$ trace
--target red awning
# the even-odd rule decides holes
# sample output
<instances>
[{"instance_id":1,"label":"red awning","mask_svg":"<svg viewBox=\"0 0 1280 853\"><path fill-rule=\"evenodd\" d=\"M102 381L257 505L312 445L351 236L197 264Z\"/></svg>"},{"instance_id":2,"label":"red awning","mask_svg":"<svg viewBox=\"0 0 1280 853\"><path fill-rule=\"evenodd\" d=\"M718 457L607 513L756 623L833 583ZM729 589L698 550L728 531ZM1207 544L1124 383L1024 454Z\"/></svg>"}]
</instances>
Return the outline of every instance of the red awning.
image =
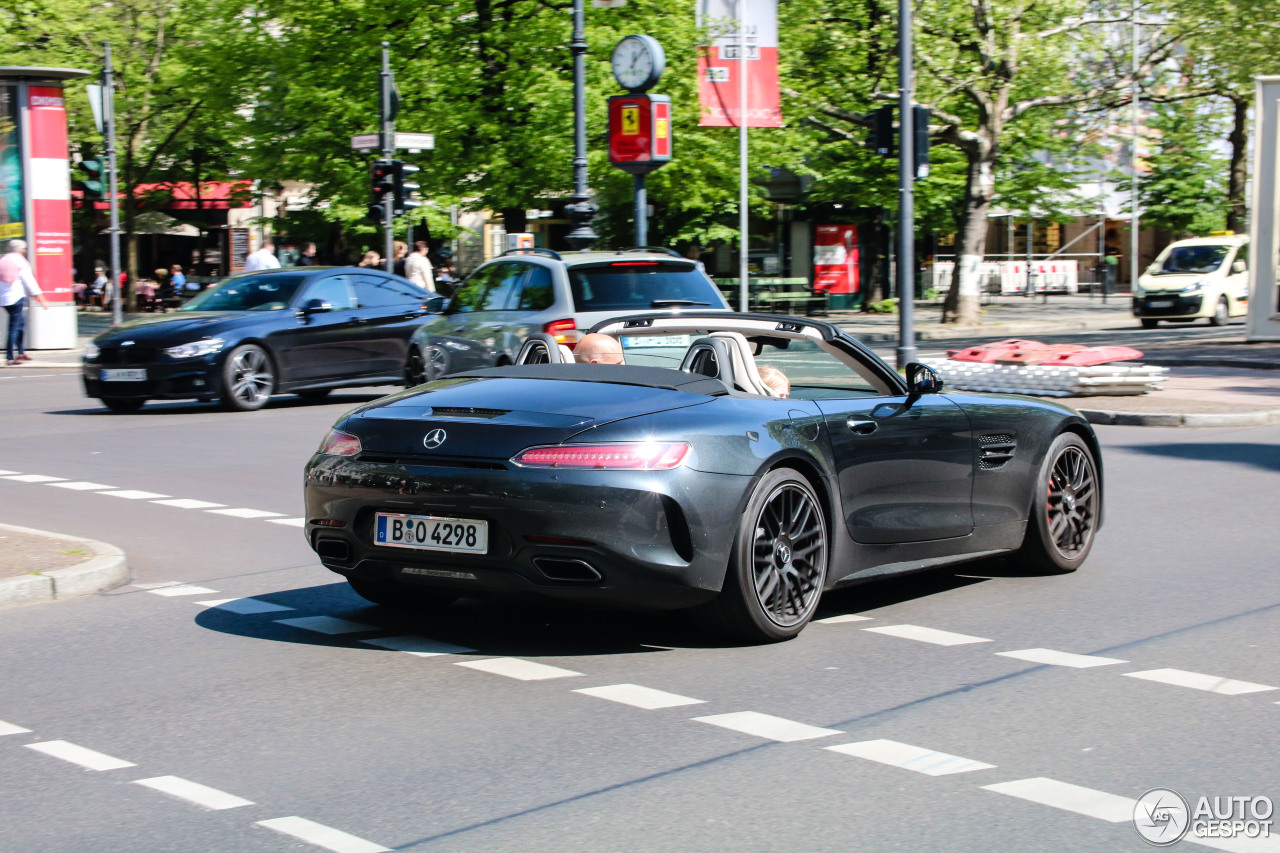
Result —
<instances>
[{"instance_id":1,"label":"red awning","mask_svg":"<svg viewBox=\"0 0 1280 853\"><path fill-rule=\"evenodd\" d=\"M211 181L201 183L198 200L195 186L188 182L173 182L141 184L134 191L139 207L163 210L221 210L253 207L254 202L251 181L226 182ZM94 201L94 209L104 210L109 207L107 200ZM73 199L82 200L84 193L80 190L72 190Z\"/></svg>"}]
</instances>

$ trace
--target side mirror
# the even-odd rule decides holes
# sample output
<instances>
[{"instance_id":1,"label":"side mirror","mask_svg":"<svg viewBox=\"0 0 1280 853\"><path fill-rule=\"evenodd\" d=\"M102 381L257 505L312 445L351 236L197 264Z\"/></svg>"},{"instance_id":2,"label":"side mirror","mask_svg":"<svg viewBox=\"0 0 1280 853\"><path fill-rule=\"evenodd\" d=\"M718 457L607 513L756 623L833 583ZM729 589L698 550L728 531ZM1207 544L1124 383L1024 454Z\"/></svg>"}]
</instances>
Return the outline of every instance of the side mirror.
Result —
<instances>
[{"instance_id":1,"label":"side mirror","mask_svg":"<svg viewBox=\"0 0 1280 853\"><path fill-rule=\"evenodd\" d=\"M424 304L426 311L431 314L442 314L446 305L446 301L445 297L439 295L435 295L428 298Z\"/></svg>"},{"instance_id":2,"label":"side mirror","mask_svg":"<svg viewBox=\"0 0 1280 853\"><path fill-rule=\"evenodd\" d=\"M333 309L331 303L320 299L316 298L307 301L302 308L302 313L307 316L314 314L331 312Z\"/></svg>"},{"instance_id":3,"label":"side mirror","mask_svg":"<svg viewBox=\"0 0 1280 853\"><path fill-rule=\"evenodd\" d=\"M1232 265L1232 272L1235 274L1243 273L1247 271L1247 266L1244 260L1235 260Z\"/></svg>"},{"instance_id":4,"label":"side mirror","mask_svg":"<svg viewBox=\"0 0 1280 853\"><path fill-rule=\"evenodd\" d=\"M938 372L930 366L916 362L912 362L906 366L906 376L910 397L917 397L927 394L935 394L940 392L944 386L944 381Z\"/></svg>"}]
</instances>

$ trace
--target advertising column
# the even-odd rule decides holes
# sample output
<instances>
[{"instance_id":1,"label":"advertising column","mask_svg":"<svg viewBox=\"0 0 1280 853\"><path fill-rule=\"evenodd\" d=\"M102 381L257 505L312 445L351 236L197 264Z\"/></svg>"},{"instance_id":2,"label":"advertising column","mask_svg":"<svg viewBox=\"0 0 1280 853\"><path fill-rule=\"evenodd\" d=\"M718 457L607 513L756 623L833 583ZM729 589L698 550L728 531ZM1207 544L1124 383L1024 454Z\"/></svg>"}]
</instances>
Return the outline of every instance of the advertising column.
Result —
<instances>
[{"instance_id":1,"label":"advertising column","mask_svg":"<svg viewBox=\"0 0 1280 853\"><path fill-rule=\"evenodd\" d=\"M30 216L28 257L34 268L34 274L50 307L46 310L35 308L28 311L27 347L31 349L71 349L76 345L77 319L73 293L70 181L65 105L62 86L35 83L25 86L25 125L28 148L26 179Z\"/></svg>"},{"instance_id":2,"label":"advertising column","mask_svg":"<svg viewBox=\"0 0 1280 853\"><path fill-rule=\"evenodd\" d=\"M848 224L818 225L815 230L814 253L814 291L829 294L829 307L840 309L852 307L856 295L860 291L859 270L859 251L856 225Z\"/></svg>"}]
</instances>

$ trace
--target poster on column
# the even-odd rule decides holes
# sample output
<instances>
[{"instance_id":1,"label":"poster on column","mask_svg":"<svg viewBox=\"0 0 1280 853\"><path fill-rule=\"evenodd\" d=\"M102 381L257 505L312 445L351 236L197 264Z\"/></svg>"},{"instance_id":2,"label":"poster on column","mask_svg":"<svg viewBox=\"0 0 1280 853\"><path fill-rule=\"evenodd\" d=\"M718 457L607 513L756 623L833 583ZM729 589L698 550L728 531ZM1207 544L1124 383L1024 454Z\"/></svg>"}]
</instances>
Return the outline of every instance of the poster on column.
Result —
<instances>
[{"instance_id":1,"label":"poster on column","mask_svg":"<svg viewBox=\"0 0 1280 853\"><path fill-rule=\"evenodd\" d=\"M859 252L857 226L849 224L816 225L814 247L814 291L832 294L856 294L860 291L859 270Z\"/></svg>"},{"instance_id":2,"label":"poster on column","mask_svg":"<svg viewBox=\"0 0 1280 853\"><path fill-rule=\"evenodd\" d=\"M19 109L16 86L0 84L0 240L18 239L26 236L24 204L21 140L19 129Z\"/></svg>"},{"instance_id":3,"label":"poster on column","mask_svg":"<svg viewBox=\"0 0 1280 853\"><path fill-rule=\"evenodd\" d=\"M778 61L777 0L697 0L697 25L707 33L712 43L700 47L698 57L699 97L702 110L700 126L737 127L741 124L740 83L742 36L744 29L747 83L746 127L781 127ZM739 14L746 16L740 25Z\"/></svg>"},{"instance_id":4,"label":"poster on column","mask_svg":"<svg viewBox=\"0 0 1280 853\"><path fill-rule=\"evenodd\" d=\"M29 188L32 215L29 257L46 300L52 303L69 303L73 302L70 185L65 100L61 86L32 86L27 88L30 151L28 158Z\"/></svg>"}]
</instances>

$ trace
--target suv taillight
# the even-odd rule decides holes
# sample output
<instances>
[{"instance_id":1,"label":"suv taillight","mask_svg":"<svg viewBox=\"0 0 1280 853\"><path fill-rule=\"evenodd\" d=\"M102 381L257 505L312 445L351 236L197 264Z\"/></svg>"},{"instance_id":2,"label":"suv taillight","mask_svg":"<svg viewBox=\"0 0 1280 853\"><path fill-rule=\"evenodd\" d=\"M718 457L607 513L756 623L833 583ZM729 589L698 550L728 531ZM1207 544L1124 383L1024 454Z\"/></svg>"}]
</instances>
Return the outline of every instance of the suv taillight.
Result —
<instances>
[{"instance_id":1,"label":"suv taillight","mask_svg":"<svg viewBox=\"0 0 1280 853\"><path fill-rule=\"evenodd\" d=\"M575 347L578 339L576 332L576 322L571 318L544 323L543 332L554 337L557 342L566 346L571 349Z\"/></svg>"}]
</instances>

